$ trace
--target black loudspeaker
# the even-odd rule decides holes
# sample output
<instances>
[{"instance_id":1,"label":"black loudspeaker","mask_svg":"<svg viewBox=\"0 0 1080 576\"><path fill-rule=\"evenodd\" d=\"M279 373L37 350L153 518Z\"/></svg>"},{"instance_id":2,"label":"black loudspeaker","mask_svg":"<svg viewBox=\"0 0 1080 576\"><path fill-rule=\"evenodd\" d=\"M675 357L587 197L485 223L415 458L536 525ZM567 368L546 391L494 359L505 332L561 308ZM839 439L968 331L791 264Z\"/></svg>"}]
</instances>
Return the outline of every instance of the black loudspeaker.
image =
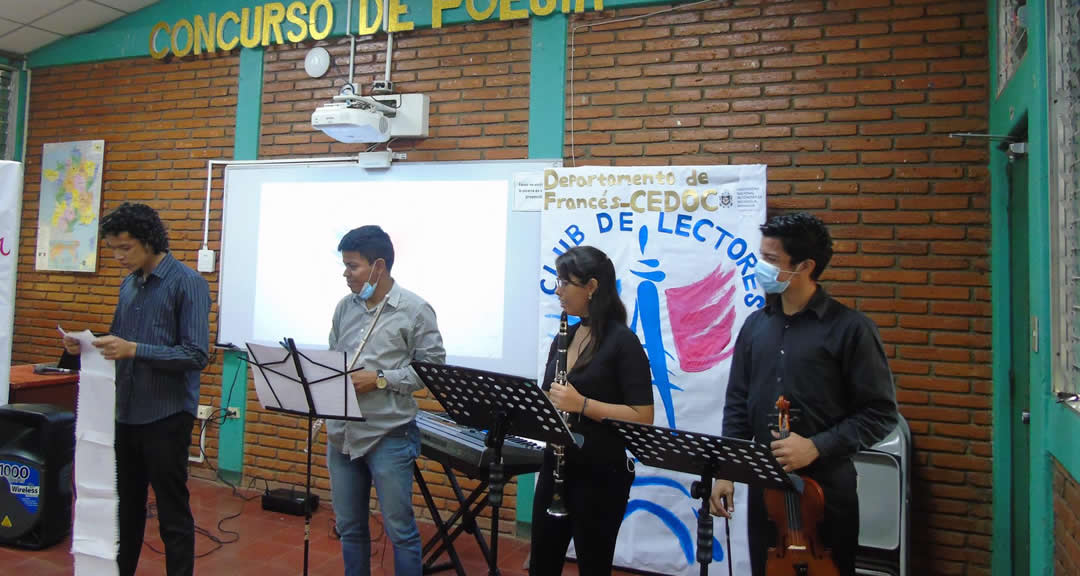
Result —
<instances>
[{"instance_id":1,"label":"black loudspeaker","mask_svg":"<svg viewBox=\"0 0 1080 576\"><path fill-rule=\"evenodd\" d=\"M0 406L0 545L31 549L42 549L62 541L70 532L72 520L72 472L75 440L74 435L75 418L73 413L57 406L46 404L12 404Z\"/></svg>"}]
</instances>

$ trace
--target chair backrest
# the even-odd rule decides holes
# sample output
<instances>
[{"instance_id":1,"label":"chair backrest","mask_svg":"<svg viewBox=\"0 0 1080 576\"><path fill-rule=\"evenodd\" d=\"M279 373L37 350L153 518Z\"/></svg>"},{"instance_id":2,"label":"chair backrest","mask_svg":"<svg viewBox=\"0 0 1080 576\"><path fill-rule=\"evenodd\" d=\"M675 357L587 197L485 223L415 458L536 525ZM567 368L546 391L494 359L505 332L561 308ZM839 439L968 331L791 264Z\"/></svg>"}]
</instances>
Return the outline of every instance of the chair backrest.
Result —
<instances>
[{"instance_id":1,"label":"chair backrest","mask_svg":"<svg viewBox=\"0 0 1080 576\"><path fill-rule=\"evenodd\" d=\"M857 488L860 512L859 547L863 552L872 553L876 558L888 557L896 574L907 575L908 540L908 522L910 491L911 448L910 431L905 419L900 415L897 427L884 439L870 449L858 452L853 458L858 478Z\"/></svg>"}]
</instances>

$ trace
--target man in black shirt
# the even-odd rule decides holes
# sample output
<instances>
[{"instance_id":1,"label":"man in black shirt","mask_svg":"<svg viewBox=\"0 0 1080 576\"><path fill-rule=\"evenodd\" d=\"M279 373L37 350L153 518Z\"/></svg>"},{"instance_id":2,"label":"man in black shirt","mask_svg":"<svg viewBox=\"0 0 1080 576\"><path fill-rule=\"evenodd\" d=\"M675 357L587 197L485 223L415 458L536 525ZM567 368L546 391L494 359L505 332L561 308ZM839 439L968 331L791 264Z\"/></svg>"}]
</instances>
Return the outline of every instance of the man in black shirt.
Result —
<instances>
[{"instance_id":1,"label":"man in black shirt","mask_svg":"<svg viewBox=\"0 0 1080 576\"><path fill-rule=\"evenodd\" d=\"M786 471L808 476L822 485L826 503L825 517L820 532L842 575L854 575L859 526L857 484L852 454L883 439L898 424L893 380L877 328L869 318L833 300L817 282L832 256L832 241L824 223L811 215L799 213L771 218L761 229L763 237L755 275L767 295L766 307L750 315L737 338L727 390L722 435L770 443L774 455ZM748 526L752 570L755 576L764 575L768 547L776 542L775 528L768 520L761 489L749 489ZM712 513L727 517L733 512L733 483L718 479L712 489ZM776 422L776 400L782 395L791 402L793 412L790 437L779 441L769 424Z\"/></svg>"}]
</instances>

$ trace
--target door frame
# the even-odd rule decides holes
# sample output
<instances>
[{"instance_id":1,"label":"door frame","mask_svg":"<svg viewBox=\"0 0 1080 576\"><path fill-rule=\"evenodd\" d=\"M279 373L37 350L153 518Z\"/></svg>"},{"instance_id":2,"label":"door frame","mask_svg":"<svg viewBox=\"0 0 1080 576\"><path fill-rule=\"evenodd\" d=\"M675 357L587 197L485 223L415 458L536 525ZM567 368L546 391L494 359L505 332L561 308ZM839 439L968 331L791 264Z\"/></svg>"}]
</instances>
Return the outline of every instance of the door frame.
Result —
<instances>
[{"instance_id":1,"label":"door frame","mask_svg":"<svg viewBox=\"0 0 1080 576\"><path fill-rule=\"evenodd\" d=\"M1006 142L1004 158L1007 235L1008 291L1007 304L1010 327L1007 333L1008 354L1002 353L1008 363L1007 388L1004 392L1006 409L998 423L1009 422L1008 443L1001 448L1009 454L1009 488L995 493L995 499L1008 498L1010 512L1009 539L1011 573L1015 576L1028 576L1031 566L1030 517L1025 512L1031 508L1031 471L1032 453L1030 424L1020 421L1021 410L1031 414L1031 364L1033 360L1032 315L1033 311L1031 254L1030 249L1032 243L1031 214L1030 163L1025 150L1015 155ZM1020 181L1014 171L1019 162L1023 162L1024 171L1018 194L1013 185ZM1026 123L1021 121L1014 136L1027 142ZM1024 552L1018 552L1017 547L1021 543L1026 544ZM1018 440L1026 444L1022 450L1017 450ZM1018 477L1026 486L1016 486L1015 481ZM1023 226L1023 233L1017 234L1016 226ZM1017 290L1018 281L1025 285L1022 290ZM1017 394L1018 386L1026 388L1021 394ZM1023 318L1017 316L1019 306L1023 312ZM1026 296L1026 303L1016 300ZM1025 271L1026 275L1021 278L1017 274ZM1022 498L1020 505L1016 504L1016 498ZM1022 197L1022 202L1014 202L1017 197Z\"/></svg>"}]
</instances>

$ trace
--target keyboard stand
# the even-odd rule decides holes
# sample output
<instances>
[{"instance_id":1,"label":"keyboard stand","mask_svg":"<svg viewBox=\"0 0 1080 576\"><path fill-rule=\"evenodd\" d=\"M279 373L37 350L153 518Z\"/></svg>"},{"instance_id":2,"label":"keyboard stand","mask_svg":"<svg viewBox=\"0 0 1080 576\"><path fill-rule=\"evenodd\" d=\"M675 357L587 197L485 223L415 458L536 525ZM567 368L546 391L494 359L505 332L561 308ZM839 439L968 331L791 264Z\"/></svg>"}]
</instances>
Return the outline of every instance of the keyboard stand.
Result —
<instances>
[{"instance_id":1,"label":"keyboard stand","mask_svg":"<svg viewBox=\"0 0 1080 576\"><path fill-rule=\"evenodd\" d=\"M457 424L487 431L484 443L492 452L487 479L490 487L487 500L491 508L490 551L485 555L488 565L488 576L498 576L499 516L506 476L502 454L505 436L514 435L548 443L567 445L575 441L569 428L541 389L534 381L515 376L455 366L414 361L411 365L426 387L445 409L448 416Z\"/></svg>"},{"instance_id":2,"label":"keyboard stand","mask_svg":"<svg viewBox=\"0 0 1080 576\"><path fill-rule=\"evenodd\" d=\"M453 543L463 531L473 534L484 558L490 558L490 550L475 521L488 503L482 498L488 487L488 480L481 480L478 486L466 497L451 466L446 461L432 460L440 464L453 490L459 505L458 509L447 520L443 520L438 510L418 464L414 464L414 475L436 526L436 533L424 544L422 554L424 561L423 574L431 574L453 569L458 576L466 576L466 572L454 547ZM434 563L445 552L449 555L450 561L439 564Z\"/></svg>"}]
</instances>

